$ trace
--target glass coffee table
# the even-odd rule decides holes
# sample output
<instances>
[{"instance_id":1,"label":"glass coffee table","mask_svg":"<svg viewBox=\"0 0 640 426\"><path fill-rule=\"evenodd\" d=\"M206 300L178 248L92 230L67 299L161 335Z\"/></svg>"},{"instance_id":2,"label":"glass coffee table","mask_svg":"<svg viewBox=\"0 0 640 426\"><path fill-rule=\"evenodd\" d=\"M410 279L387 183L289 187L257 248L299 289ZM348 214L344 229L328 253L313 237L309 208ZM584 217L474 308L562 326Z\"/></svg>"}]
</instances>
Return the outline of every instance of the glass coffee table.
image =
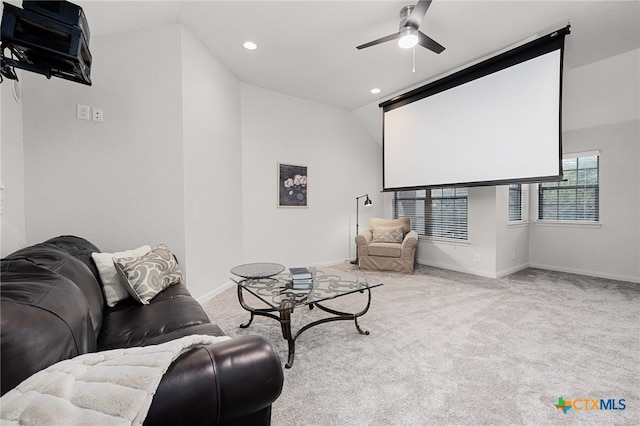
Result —
<instances>
[{"instance_id":1,"label":"glass coffee table","mask_svg":"<svg viewBox=\"0 0 640 426\"><path fill-rule=\"evenodd\" d=\"M232 269L232 273L243 275L230 278L237 284L237 292L240 305L251 314L248 322L240 325L241 329L249 326L256 315L268 317L274 319L280 323L283 337L288 343L288 360L284 367L289 368L293 365L295 353L295 341L303 332L314 326L333 321L348 320L353 321L358 332L364 335L370 334L359 326L358 319L368 311L371 303L371 289L382 285L382 283L365 276L362 271L345 272L335 269L316 267L308 267L313 277L313 287L309 289L298 290L293 288L292 278L288 270L271 276L259 276L260 264L246 264ZM356 293L366 294L366 304L361 311L353 313L337 311L321 304L335 298ZM291 315L296 308L306 307L311 309L315 307L332 315L304 325L294 336L291 330ZM255 308L248 305L244 296L245 291L251 294L269 306L264 308ZM278 271L277 264L265 264L265 270ZM245 276L242 271L248 271Z\"/></svg>"}]
</instances>

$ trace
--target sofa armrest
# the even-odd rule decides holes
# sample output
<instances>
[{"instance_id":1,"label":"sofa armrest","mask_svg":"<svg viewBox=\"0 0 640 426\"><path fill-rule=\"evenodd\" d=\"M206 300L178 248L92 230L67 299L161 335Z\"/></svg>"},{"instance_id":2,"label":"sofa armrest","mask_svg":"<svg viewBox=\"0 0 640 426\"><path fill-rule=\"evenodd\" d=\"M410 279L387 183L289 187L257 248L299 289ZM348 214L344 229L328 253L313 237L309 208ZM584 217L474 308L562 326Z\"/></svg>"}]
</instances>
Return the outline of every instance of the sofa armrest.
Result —
<instances>
[{"instance_id":1,"label":"sofa armrest","mask_svg":"<svg viewBox=\"0 0 640 426\"><path fill-rule=\"evenodd\" d=\"M357 246L366 246L370 244L373 238L372 232L369 229L358 234L355 238L355 242Z\"/></svg>"},{"instance_id":2,"label":"sofa armrest","mask_svg":"<svg viewBox=\"0 0 640 426\"><path fill-rule=\"evenodd\" d=\"M254 414L269 408L281 393L283 384L283 373L280 359L271 344L260 336L242 336L218 343L197 348L184 354L175 361L164 376L157 390L145 421L145 425L187 424L191 425L206 424L233 423L234 419L251 418ZM248 420L239 424L253 424Z\"/></svg>"}]
</instances>

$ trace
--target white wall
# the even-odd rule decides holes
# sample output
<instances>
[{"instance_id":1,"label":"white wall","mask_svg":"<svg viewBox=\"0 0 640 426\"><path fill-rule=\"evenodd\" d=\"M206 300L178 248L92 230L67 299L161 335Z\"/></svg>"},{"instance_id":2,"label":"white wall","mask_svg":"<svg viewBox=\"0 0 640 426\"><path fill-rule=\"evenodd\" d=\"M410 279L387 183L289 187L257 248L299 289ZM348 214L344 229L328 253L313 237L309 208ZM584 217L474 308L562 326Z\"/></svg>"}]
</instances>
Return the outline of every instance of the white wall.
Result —
<instances>
[{"instance_id":1,"label":"white wall","mask_svg":"<svg viewBox=\"0 0 640 426\"><path fill-rule=\"evenodd\" d=\"M531 265L544 268L640 282L640 79L640 50L635 50L569 71L567 75L567 94L565 107L568 131L564 132L563 147L565 153L600 150L600 227L552 225L539 222L531 228Z\"/></svg>"},{"instance_id":2,"label":"white wall","mask_svg":"<svg viewBox=\"0 0 640 426\"><path fill-rule=\"evenodd\" d=\"M88 238L104 252L131 248L144 244L166 243L182 263L185 251L184 230L184 186L182 136L181 49L181 28L177 23L128 33L92 38L91 47L93 58L91 87L56 78L49 80L36 74L26 73L24 81L25 192L26 203L27 242L31 244L62 234L73 234ZM77 103L104 109L104 123L75 119Z\"/></svg>"},{"instance_id":3,"label":"white wall","mask_svg":"<svg viewBox=\"0 0 640 426\"><path fill-rule=\"evenodd\" d=\"M189 272L188 285L193 295L202 295L220 288L228 279L230 268L242 262L242 165L240 131L240 82L218 62L190 32L182 28L182 74L184 161L184 214L186 253L186 265Z\"/></svg>"},{"instance_id":4,"label":"white wall","mask_svg":"<svg viewBox=\"0 0 640 426\"><path fill-rule=\"evenodd\" d=\"M321 262L338 262L355 257L355 229L356 197L368 193L374 205L367 208L363 207L364 198L360 200L360 228L367 228L370 217L382 215L384 204L381 190L381 149L351 112L296 98L242 83L242 132L244 255L246 262L267 261L278 262L289 266L315 264ZM277 208L277 162L308 166L308 208Z\"/></svg>"},{"instance_id":5,"label":"white wall","mask_svg":"<svg viewBox=\"0 0 640 426\"><path fill-rule=\"evenodd\" d=\"M92 39L92 87L31 75L25 93L25 175L27 242L35 243L62 233L84 236L106 252L142 245L164 242L175 252L186 272L189 289L198 298L217 291L228 282L229 269L237 263L268 260L290 265L340 261L355 257L355 197L368 192L375 205L366 209L360 199L360 226L366 227L370 217L381 216L384 203L380 188L381 149L355 117L353 113L239 83L189 32L176 23L129 33ZM309 207L305 209L276 208L276 170L278 161L309 166ZM104 109L104 123L80 121L74 117L77 102Z\"/></svg>"},{"instance_id":6,"label":"white wall","mask_svg":"<svg viewBox=\"0 0 640 426\"><path fill-rule=\"evenodd\" d=\"M530 265L541 268L580 273L609 278L640 282L640 223L640 209L638 205L638 195L640 184L639 159L640 121L634 120L565 132L565 145L570 152L596 149L600 150L600 226L594 227L589 226L536 223L531 229L531 252Z\"/></svg>"},{"instance_id":7,"label":"white wall","mask_svg":"<svg viewBox=\"0 0 640 426\"><path fill-rule=\"evenodd\" d=\"M146 244L155 245L163 241L176 254L187 277L187 284L193 296L202 297L221 288L228 280L229 269L242 261L242 216L240 83L180 24L170 24L139 31L92 39L92 86L88 87L58 79L47 80L34 74L25 83L25 139L26 209L28 243L35 243L59 234L72 234L86 237L104 251L115 251ZM75 118L76 103L103 108L104 122L81 121Z\"/></svg>"},{"instance_id":8,"label":"white wall","mask_svg":"<svg viewBox=\"0 0 640 426\"><path fill-rule=\"evenodd\" d=\"M495 200L496 210L495 218L496 226L496 256L495 277L501 277L525 268L529 266L529 225L528 221L516 222L509 222L509 185L496 186L496 196ZM522 208L526 208L529 204L528 203ZM528 191L523 196L528 195Z\"/></svg>"},{"instance_id":9,"label":"white wall","mask_svg":"<svg viewBox=\"0 0 640 426\"><path fill-rule=\"evenodd\" d=\"M1 218L0 237L0 252L3 257L24 246L25 242L24 178L24 159L22 122L23 124L22 105L14 99L12 81L5 79L0 86L1 97L0 108L0 154L1 160L0 171L0 184L5 188L0 191L2 213ZM22 79L22 73L18 72L19 78Z\"/></svg>"},{"instance_id":10,"label":"white wall","mask_svg":"<svg viewBox=\"0 0 640 426\"><path fill-rule=\"evenodd\" d=\"M638 120L640 113L640 50L638 49L617 55L586 65L572 69L565 69L563 92L563 130L568 131L634 120Z\"/></svg>"},{"instance_id":11,"label":"white wall","mask_svg":"<svg viewBox=\"0 0 640 426\"><path fill-rule=\"evenodd\" d=\"M496 277L496 247L497 243L496 228L496 187L475 187L468 190L468 241L454 242L450 240L434 239L420 239L418 249L417 259L418 263L489 277Z\"/></svg>"}]
</instances>

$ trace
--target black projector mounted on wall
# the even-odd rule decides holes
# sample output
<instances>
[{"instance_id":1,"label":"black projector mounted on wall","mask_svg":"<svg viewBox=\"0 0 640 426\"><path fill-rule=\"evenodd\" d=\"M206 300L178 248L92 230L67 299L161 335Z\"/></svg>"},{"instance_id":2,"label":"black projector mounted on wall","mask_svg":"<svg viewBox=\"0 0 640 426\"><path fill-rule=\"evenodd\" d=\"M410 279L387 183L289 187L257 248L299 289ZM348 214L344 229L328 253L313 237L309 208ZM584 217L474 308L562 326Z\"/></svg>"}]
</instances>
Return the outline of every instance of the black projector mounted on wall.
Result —
<instances>
[{"instance_id":1,"label":"black projector mounted on wall","mask_svg":"<svg viewBox=\"0 0 640 426\"><path fill-rule=\"evenodd\" d=\"M45 75L47 78L58 77L91 86L90 74L92 58L89 49L89 29L82 7L66 1L30 1L24 0L22 9L4 2L0 33L0 55L2 76L12 79L17 79L13 67ZM11 56L4 56L7 49Z\"/></svg>"}]
</instances>

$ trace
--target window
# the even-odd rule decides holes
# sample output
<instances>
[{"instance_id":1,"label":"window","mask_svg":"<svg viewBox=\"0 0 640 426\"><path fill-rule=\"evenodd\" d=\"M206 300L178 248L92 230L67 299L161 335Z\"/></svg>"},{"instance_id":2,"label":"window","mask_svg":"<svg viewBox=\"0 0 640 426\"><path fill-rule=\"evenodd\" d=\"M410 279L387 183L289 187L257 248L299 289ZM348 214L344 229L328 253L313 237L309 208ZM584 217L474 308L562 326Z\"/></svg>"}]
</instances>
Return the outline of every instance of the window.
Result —
<instances>
[{"instance_id":1,"label":"window","mask_svg":"<svg viewBox=\"0 0 640 426\"><path fill-rule=\"evenodd\" d=\"M518 221L522 220L522 184L509 184L509 221Z\"/></svg>"},{"instance_id":2,"label":"window","mask_svg":"<svg viewBox=\"0 0 640 426\"><path fill-rule=\"evenodd\" d=\"M509 222L528 222L528 192L529 184L509 184L509 199L508 218Z\"/></svg>"},{"instance_id":3,"label":"window","mask_svg":"<svg viewBox=\"0 0 640 426\"><path fill-rule=\"evenodd\" d=\"M394 218L411 217L412 229L422 236L447 238L467 240L467 204L468 192L467 188L439 188L430 189L403 191L395 191L394 196Z\"/></svg>"},{"instance_id":4,"label":"window","mask_svg":"<svg viewBox=\"0 0 640 426\"><path fill-rule=\"evenodd\" d=\"M592 155L569 158L565 158L562 162L564 180L557 182L543 183L539 185L539 197L538 216L540 220L561 221L572 221L595 222L599 221L599 155Z\"/></svg>"}]
</instances>

